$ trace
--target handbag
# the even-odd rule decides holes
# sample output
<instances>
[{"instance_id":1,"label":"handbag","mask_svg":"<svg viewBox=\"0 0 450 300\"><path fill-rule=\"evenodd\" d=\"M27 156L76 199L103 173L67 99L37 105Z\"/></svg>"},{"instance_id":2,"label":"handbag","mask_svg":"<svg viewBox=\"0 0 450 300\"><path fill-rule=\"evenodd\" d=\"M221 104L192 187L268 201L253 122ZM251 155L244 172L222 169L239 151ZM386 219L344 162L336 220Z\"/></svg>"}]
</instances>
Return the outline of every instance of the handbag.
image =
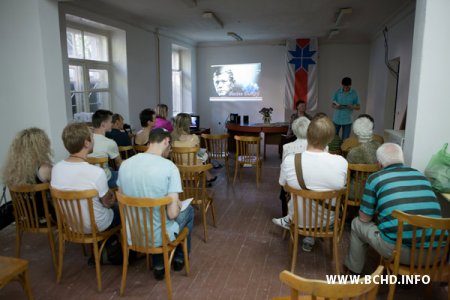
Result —
<instances>
[{"instance_id":1,"label":"handbag","mask_svg":"<svg viewBox=\"0 0 450 300\"><path fill-rule=\"evenodd\" d=\"M432 157L425 169L425 175L430 181L434 189L442 193L446 193L450 192L450 155L447 151L448 143L445 143L443 147L434 155Z\"/></svg>"},{"instance_id":2,"label":"handbag","mask_svg":"<svg viewBox=\"0 0 450 300\"><path fill-rule=\"evenodd\" d=\"M6 187L3 187L3 190L0 202L0 230L11 224L14 220L14 213L13 206L12 202L6 200Z\"/></svg>"},{"instance_id":3,"label":"handbag","mask_svg":"<svg viewBox=\"0 0 450 300\"><path fill-rule=\"evenodd\" d=\"M296 153L295 156L295 169L297 177L298 182L300 186L303 190L308 190L308 189L305 184L303 177L302 167L301 160L301 153Z\"/></svg>"}]
</instances>

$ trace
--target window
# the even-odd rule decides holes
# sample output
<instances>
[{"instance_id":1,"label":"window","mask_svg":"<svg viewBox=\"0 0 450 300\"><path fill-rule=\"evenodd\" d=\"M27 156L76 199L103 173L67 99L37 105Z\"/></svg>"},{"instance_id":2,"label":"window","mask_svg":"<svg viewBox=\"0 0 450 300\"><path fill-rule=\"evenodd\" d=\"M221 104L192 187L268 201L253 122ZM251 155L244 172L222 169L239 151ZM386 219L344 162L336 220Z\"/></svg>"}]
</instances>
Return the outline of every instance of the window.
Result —
<instances>
[{"instance_id":1,"label":"window","mask_svg":"<svg viewBox=\"0 0 450 300\"><path fill-rule=\"evenodd\" d=\"M181 57L180 49L174 48L172 50L172 82L173 112L173 116L175 116L179 113L183 112L182 87L182 82Z\"/></svg>"},{"instance_id":2,"label":"window","mask_svg":"<svg viewBox=\"0 0 450 300\"><path fill-rule=\"evenodd\" d=\"M68 27L66 30L67 36L67 46L69 65L69 72L71 103L72 112L74 119L82 119L81 114L86 113L92 113L99 109L110 109L110 72L109 37L107 33L97 32L97 29L89 29Z\"/></svg>"}]
</instances>

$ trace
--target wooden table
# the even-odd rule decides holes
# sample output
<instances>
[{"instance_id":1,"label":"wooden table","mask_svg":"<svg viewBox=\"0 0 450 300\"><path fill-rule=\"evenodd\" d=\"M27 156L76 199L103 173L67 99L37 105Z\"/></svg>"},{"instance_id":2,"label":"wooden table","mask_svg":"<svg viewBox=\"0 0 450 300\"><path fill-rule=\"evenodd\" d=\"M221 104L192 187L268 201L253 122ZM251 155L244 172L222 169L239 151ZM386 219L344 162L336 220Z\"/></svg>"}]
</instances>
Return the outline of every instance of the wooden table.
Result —
<instances>
[{"instance_id":1,"label":"wooden table","mask_svg":"<svg viewBox=\"0 0 450 300\"><path fill-rule=\"evenodd\" d=\"M289 124L285 122L278 123L271 123L269 124L259 123L244 125L231 123L227 123L226 127L230 136L228 145L229 145L229 152L235 152L235 145L234 136L236 135L259 136L262 132L264 135L264 150L263 155L265 160L266 156L266 145L268 144L279 145L281 141L281 135L286 134L288 130Z\"/></svg>"}]
</instances>

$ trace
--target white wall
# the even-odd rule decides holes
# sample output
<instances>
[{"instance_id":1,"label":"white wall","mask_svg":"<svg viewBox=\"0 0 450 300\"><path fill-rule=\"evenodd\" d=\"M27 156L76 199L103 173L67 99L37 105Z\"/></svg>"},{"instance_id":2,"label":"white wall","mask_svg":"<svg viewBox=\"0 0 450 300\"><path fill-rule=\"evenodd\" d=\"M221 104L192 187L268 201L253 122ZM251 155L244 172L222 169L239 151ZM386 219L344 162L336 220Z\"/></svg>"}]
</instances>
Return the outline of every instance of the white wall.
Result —
<instances>
[{"instance_id":1,"label":"white wall","mask_svg":"<svg viewBox=\"0 0 450 300\"><path fill-rule=\"evenodd\" d=\"M396 119L394 129L399 129L402 120L405 113L408 102L408 98L411 66L412 44L414 21L414 13L412 12L388 29L389 59L400 58L400 64L397 96ZM370 49L370 64L368 90L367 105L366 112L374 117L375 121L375 131L379 134L383 135L384 129L384 112L388 74L389 70L385 64L385 59L384 40L383 36L380 32L372 42Z\"/></svg>"},{"instance_id":2,"label":"white wall","mask_svg":"<svg viewBox=\"0 0 450 300\"><path fill-rule=\"evenodd\" d=\"M353 119L365 111L366 103L367 88L369 64L369 48L368 44L319 44L319 72L318 76L319 82L319 100L317 112L323 112L332 118L334 111L331 106L331 99L337 89L341 87L342 78L349 77L352 79L352 86L357 92L360 99L361 107L360 111L354 111Z\"/></svg>"},{"instance_id":3,"label":"white wall","mask_svg":"<svg viewBox=\"0 0 450 300\"><path fill-rule=\"evenodd\" d=\"M450 2L446 0L418 0L416 9L412 56L411 75L409 94L408 113L405 136L405 157L408 164L423 171L432 155L438 151L444 143L450 142L449 120L450 104L448 97L448 88L450 84L450 78L448 74L450 67L450 41L449 37L450 19L447 14L450 10Z\"/></svg>"},{"instance_id":4,"label":"white wall","mask_svg":"<svg viewBox=\"0 0 450 300\"><path fill-rule=\"evenodd\" d=\"M0 134L0 162L2 166L11 141L17 132L28 127L35 126L44 129L51 139L56 161L66 155L60 140L61 131L67 121L65 110L62 59L59 36L58 3L49 0L33 1L24 1L6 0L1 2L0 17L0 41L0 66L0 88L2 92L0 96L0 126L2 130Z\"/></svg>"}]
</instances>

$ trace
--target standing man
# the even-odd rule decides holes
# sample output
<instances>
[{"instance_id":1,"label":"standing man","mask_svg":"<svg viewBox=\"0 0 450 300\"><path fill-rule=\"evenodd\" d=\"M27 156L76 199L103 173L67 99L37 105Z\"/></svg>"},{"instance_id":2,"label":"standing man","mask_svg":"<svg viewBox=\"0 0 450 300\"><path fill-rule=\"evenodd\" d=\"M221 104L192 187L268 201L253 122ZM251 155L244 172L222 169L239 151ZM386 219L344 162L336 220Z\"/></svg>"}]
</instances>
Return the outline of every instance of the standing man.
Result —
<instances>
[{"instance_id":1,"label":"standing man","mask_svg":"<svg viewBox=\"0 0 450 300\"><path fill-rule=\"evenodd\" d=\"M350 249L345 261L345 265L351 273L361 274L364 266L366 257L366 251L369 245L385 258L391 257L396 244L398 227L398 220L392 217L392 211L397 210L414 215L420 215L435 218L441 218L441 208L430 183L422 173L417 170L403 165L404 161L402 149L398 144L386 143L379 147L376 153L377 159L383 169L369 176L366 182L365 189L360 207L359 216L352 221L351 228ZM404 230L400 260L401 264L409 264L411 253L410 249L412 231L410 226L406 226ZM431 235L431 231L425 232L428 240ZM417 240L421 240L421 233L418 233Z\"/></svg>"},{"instance_id":2,"label":"standing man","mask_svg":"<svg viewBox=\"0 0 450 300\"><path fill-rule=\"evenodd\" d=\"M119 168L122 162L122 160L116 143L114 140L110 139L105 136L106 132L110 132L112 128L112 112L108 110L104 110L100 109L95 112L92 117L92 124L94 128L94 136L93 134L94 145L93 152L88 156L95 157L107 157L110 159L114 160L116 168ZM108 185L111 189L117 186L116 182L117 180L118 172L110 169L107 165L104 168L108 181Z\"/></svg>"},{"instance_id":3,"label":"standing man","mask_svg":"<svg viewBox=\"0 0 450 300\"><path fill-rule=\"evenodd\" d=\"M351 129L352 121L352 114L353 110L359 110L360 106L359 99L356 91L351 88L352 82L351 78L346 77L342 79L342 88L338 89L335 93L333 97L332 107L336 110L333 116L333 122L336 128L336 135L339 135L340 128L342 128L342 141L349 137Z\"/></svg>"},{"instance_id":4,"label":"standing man","mask_svg":"<svg viewBox=\"0 0 450 300\"><path fill-rule=\"evenodd\" d=\"M128 196L137 197L158 198L168 196L172 198L172 202L168 206L166 224L167 234L170 240L175 240L177 234L185 227L189 228L188 243L188 252L190 251L191 235L193 225L194 211L191 205L186 210L180 211L181 205L178 193L182 192L182 188L180 174L178 169L173 162L165 158L168 154L170 147L170 132L163 128L156 128L151 131L149 137L149 145L146 152L135 155L124 161L120 169L118 182L121 192ZM154 276L158 280L164 279L164 267L162 254L152 255ZM184 266L184 258L181 244L176 249L174 258L173 267L175 271L180 271ZM161 226L154 225L154 242L156 246L161 245L162 241L161 236ZM154 222L160 222L159 210L154 210L153 214Z\"/></svg>"}]
</instances>

